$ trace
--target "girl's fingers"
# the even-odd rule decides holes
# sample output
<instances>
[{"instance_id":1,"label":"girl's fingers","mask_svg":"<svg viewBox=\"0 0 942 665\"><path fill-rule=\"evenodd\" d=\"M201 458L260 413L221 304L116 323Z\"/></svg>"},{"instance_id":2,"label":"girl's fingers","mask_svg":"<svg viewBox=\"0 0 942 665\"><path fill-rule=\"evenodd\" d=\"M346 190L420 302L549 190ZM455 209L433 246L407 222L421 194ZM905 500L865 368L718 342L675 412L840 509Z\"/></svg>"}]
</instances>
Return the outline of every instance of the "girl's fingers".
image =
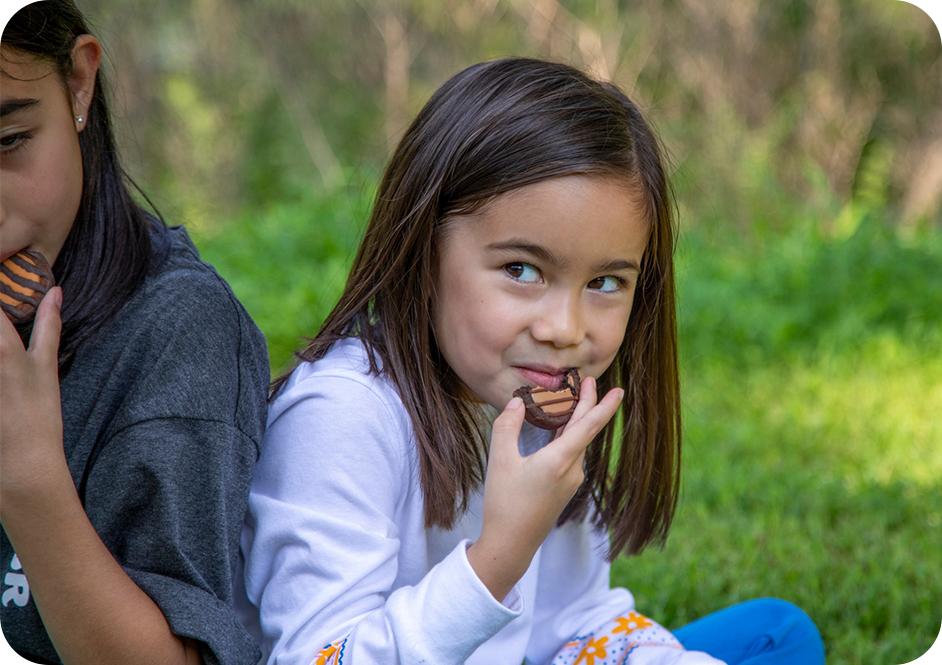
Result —
<instances>
[{"instance_id":1,"label":"girl's fingers","mask_svg":"<svg viewBox=\"0 0 942 665\"><path fill-rule=\"evenodd\" d=\"M42 362L56 365L58 361L58 352L61 329L61 319L60 312L62 297L62 288L57 286L49 290L45 295L39 305L30 339L29 352Z\"/></svg>"},{"instance_id":2,"label":"girl's fingers","mask_svg":"<svg viewBox=\"0 0 942 665\"><path fill-rule=\"evenodd\" d=\"M0 312L0 347L11 350L16 347L13 345L19 345L22 351L22 346L18 335L16 329L4 312Z\"/></svg>"},{"instance_id":3,"label":"girl's fingers","mask_svg":"<svg viewBox=\"0 0 942 665\"><path fill-rule=\"evenodd\" d=\"M579 399L572 416L565 426L561 429L563 434L567 431L596 405L597 401L597 383L594 377L588 376L581 380Z\"/></svg>"},{"instance_id":4,"label":"girl's fingers","mask_svg":"<svg viewBox=\"0 0 942 665\"><path fill-rule=\"evenodd\" d=\"M620 388L613 388L577 422L568 426L563 436L558 441L559 445L566 448L570 454L580 455L596 436L608 423L616 413L624 396L624 390Z\"/></svg>"}]
</instances>

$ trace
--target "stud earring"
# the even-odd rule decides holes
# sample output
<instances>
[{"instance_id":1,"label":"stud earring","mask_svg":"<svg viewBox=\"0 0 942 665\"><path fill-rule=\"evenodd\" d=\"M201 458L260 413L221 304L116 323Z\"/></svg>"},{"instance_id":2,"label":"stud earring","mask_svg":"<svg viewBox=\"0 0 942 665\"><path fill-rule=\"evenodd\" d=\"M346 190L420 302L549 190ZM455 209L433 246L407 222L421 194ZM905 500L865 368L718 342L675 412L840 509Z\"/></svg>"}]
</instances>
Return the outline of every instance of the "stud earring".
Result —
<instances>
[{"instance_id":1,"label":"stud earring","mask_svg":"<svg viewBox=\"0 0 942 665\"><path fill-rule=\"evenodd\" d=\"M80 124L84 123L84 117L80 115L79 116L75 116L75 118L76 122Z\"/></svg>"}]
</instances>

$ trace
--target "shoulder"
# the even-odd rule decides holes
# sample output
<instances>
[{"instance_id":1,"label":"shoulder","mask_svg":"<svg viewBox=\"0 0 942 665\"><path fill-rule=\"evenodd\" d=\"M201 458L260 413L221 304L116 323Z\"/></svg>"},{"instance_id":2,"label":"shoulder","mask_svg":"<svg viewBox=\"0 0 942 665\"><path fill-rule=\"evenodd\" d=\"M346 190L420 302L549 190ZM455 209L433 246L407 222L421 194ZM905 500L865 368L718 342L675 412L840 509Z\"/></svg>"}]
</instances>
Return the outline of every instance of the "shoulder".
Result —
<instances>
[{"instance_id":1,"label":"shoulder","mask_svg":"<svg viewBox=\"0 0 942 665\"><path fill-rule=\"evenodd\" d=\"M338 405L354 406L362 401L362 408L370 412L381 411L392 417L405 413L400 397L393 383L382 373L378 375L371 373L366 348L358 338L350 337L337 341L321 359L311 362L302 362L292 371L287 380L272 402L271 412L273 417L300 401L327 397Z\"/></svg>"},{"instance_id":2,"label":"shoulder","mask_svg":"<svg viewBox=\"0 0 942 665\"><path fill-rule=\"evenodd\" d=\"M182 229L170 229L171 239L167 253L115 317L102 329L73 370L94 375L91 365L108 365L110 381L124 393L122 416L115 425L125 425L149 418L188 417L227 422L256 440L260 438L269 372L267 352L264 337L221 276L208 264L200 260L197 252Z\"/></svg>"},{"instance_id":3,"label":"shoulder","mask_svg":"<svg viewBox=\"0 0 942 665\"><path fill-rule=\"evenodd\" d=\"M161 262L153 269L121 313L122 324L135 328L142 328L145 321L157 337L161 333L177 333L188 330L199 330L203 339L215 336L234 336L239 330L257 328L226 282L211 265L201 260L195 248L182 228L176 227L166 230L170 236L169 247Z\"/></svg>"},{"instance_id":4,"label":"shoulder","mask_svg":"<svg viewBox=\"0 0 942 665\"><path fill-rule=\"evenodd\" d=\"M317 361L303 363L295 369L269 406L265 448L277 446L329 447L332 454L370 455L370 449L399 465L407 462L413 447L411 422L395 387L389 379L382 375L371 374L364 347L357 338L348 338L335 343L324 357Z\"/></svg>"},{"instance_id":5,"label":"shoulder","mask_svg":"<svg viewBox=\"0 0 942 665\"><path fill-rule=\"evenodd\" d=\"M257 361L264 357L267 371L267 352L263 335L225 281L212 266L200 259L197 251L182 228L177 226L166 231L169 236L168 246L162 258L103 333L103 344L121 339L123 345L134 344L139 351L153 353L171 345L177 354L192 355L210 362L221 353L231 356L234 352L244 360Z\"/></svg>"},{"instance_id":6,"label":"shoulder","mask_svg":"<svg viewBox=\"0 0 942 665\"><path fill-rule=\"evenodd\" d=\"M258 462L253 473L251 505L258 515L269 514L271 522L329 513L329 520L353 518L361 527L373 518L390 528L389 519L418 486L418 465L408 417L395 390L384 377L371 375L361 343L356 338L336 342L322 359L298 366L269 406L269 415Z\"/></svg>"}]
</instances>

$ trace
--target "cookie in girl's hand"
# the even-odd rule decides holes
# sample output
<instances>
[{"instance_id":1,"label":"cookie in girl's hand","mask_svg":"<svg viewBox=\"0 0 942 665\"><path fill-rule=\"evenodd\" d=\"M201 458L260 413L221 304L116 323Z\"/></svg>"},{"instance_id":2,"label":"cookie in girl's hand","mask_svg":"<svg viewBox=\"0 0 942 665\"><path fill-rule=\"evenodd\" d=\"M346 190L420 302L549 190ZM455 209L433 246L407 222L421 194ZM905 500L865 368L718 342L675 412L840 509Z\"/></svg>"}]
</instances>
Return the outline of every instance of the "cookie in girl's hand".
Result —
<instances>
[{"instance_id":1,"label":"cookie in girl's hand","mask_svg":"<svg viewBox=\"0 0 942 665\"><path fill-rule=\"evenodd\" d=\"M566 424L573 414L580 396L580 376L577 368L570 368L565 374L560 388L555 390L539 387L523 386L514 391L513 395L521 398L525 406L525 418L530 424L543 429L554 430Z\"/></svg>"},{"instance_id":2,"label":"cookie in girl's hand","mask_svg":"<svg viewBox=\"0 0 942 665\"><path fill-rule=\"evenodd\" d=\"M40 302L47 291L54 286L54 278L48 262L40 252L29 249L25 249L9 257L0 264L0 307L12 322L17 325L28 323L34 316Z\"/></svg>"}]
</instances>

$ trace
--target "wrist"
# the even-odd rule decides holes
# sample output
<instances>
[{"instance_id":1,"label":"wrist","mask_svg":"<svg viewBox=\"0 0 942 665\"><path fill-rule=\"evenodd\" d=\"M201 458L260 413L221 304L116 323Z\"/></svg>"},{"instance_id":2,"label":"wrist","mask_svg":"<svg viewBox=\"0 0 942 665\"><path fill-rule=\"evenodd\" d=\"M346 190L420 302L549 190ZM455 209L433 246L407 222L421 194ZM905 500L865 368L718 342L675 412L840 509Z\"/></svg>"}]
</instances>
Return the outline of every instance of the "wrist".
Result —
<instances>
[{"instance_id":1,"label":"wrist","mask_svg":"<svg viewBox=\"0 0 942 665\"><path fill-rule=\"evenodd\" d=\"M529 566L535 552L515 552L513 547L506 545L497 545L483 536L470 545L466 553L469 563L477 576L498 602L502 602L526 571Z\"/></svg>"},{"instance_id":2,"label":"wrist","mask_svg":"<svg viewBox=\"0 0 942 665\"><path fill-rule=\"evenodd\" d=\"M43 456L35 455L27 459L20 459L13 462L5 456L0 461L5 468L0 481L0 518L5 526L18 515L27 514L46 513L50 507L75 494L75 487L64 454ZM61 450L61 444L57 447Z\"/></svg>"}]
</instances>

